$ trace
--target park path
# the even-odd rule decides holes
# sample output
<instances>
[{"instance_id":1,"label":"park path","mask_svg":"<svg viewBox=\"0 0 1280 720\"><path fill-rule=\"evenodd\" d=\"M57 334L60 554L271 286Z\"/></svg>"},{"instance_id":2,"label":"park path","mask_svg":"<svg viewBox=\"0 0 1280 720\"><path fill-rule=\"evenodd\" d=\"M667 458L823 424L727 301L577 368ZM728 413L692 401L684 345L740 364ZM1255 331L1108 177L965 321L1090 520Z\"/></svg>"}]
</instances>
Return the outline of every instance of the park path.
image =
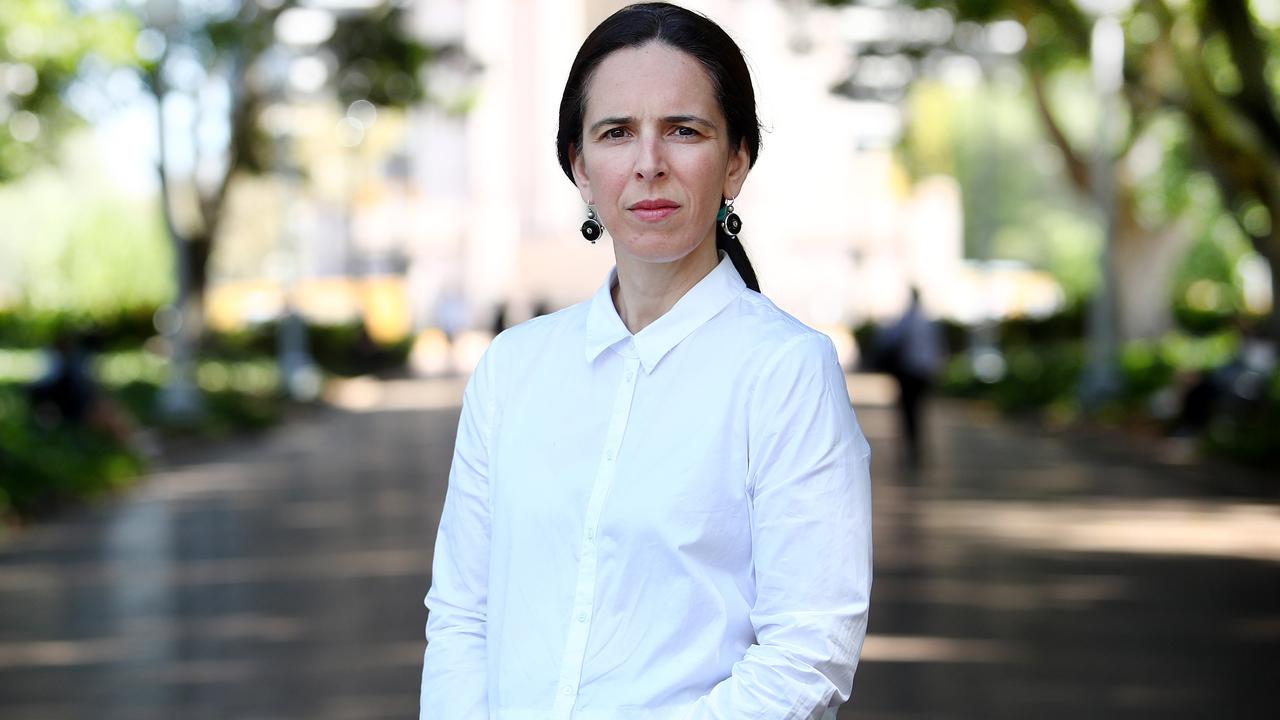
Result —
<instances>
[{"instance_id":1,"label":"park path","mask_svg":"<svg viewBox=\"0 0 1280 720\"><path fill-rule=\"evenodd\" d=\"M0 543L0 718L7 720L389 719L415 717L432 542L443 500L461 381L348 382L322 407L258 438L185 451L124 497L23 531ZM850 385L874 453L876 575L870 631L852 702L840 713L842 720L1275 717L1280 661L1280 504L1257 491L1273 479L1222 467L1163 463L1156 451L1103 431L1056 436L1028 426L1005 423L968 404L944 403L931 408L930 462L919 473L899 470L893 417L875 378L854 377Z\"/></svg>"}]
</instances>

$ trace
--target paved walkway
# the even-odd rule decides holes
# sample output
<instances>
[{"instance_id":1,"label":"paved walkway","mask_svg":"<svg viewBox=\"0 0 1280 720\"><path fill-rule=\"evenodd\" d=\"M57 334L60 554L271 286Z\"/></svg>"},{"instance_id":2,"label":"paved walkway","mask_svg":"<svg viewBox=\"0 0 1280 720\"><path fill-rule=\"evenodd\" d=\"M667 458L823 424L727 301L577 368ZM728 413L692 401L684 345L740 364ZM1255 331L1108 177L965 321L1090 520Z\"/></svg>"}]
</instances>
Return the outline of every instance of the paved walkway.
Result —
<instances>
[{"instance_id":1,"label":"paved walkway","mask_svg":"<svg viewBox=\"0 0 1280 720\"><path fill-rule=\"evenodd\" d=\"M7 720L118 719L369 719L415 717L429 559L445 486L460 383L348 384L334 408L313 413L262 438L191 453L122 499L23 532L0 546L0 718ZM875 450L877 571L871 627L853 703L840 714L842 720L1275 717L1280 664L1280 503L1247 495L1262 479L1208 467L1163 465L1106 433L1060 437L997 421L963 404L933 407L932 463L918 474L904 474L896 468L893 417L884 406L859 406L860 417ZM875 385L858 378L854 396L875 398Z\"/></svg>"}]
</instances>

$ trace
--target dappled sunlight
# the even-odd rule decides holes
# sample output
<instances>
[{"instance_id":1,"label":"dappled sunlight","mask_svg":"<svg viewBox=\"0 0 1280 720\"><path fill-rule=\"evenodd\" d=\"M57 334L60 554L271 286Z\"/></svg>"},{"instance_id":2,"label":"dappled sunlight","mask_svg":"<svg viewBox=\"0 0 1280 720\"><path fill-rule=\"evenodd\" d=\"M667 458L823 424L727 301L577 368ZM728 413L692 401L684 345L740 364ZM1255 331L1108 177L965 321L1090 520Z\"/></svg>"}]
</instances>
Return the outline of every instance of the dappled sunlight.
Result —
<instances>
[{"instance_id":1,"label":"dappled sunlight","mask_svg":"<svg viewBox=\"0 0 1280 720\"><path fill-rule=\"evenodd\" d=\"M154 473L149 477L147 486L141 490L146 498L161 502L188 500L193 501L207 500L211 495L225 497L227 502L245 505L255 502L255 492L266 490L285 481L291 471L288 463L283 460L248 464L241 462L209 463L178 468L165 469Z\"/></svg>"},{"instance_id":2,"label":"dappled sunlight","mask_svg":"<svg viewBox=\"0 0 1280 720\"><path fill-rule=\"evenodd\" d=\"M325 401L334 406L352 412L365 412L399 410L434 410L460 407L466 377L445 378L430 380L384 380L362 377L329 382L323 395Z\"/></svg>"},{"instance_id":3,"label":"dappled sunlight","mask_svg":"<svg viewBox=\"0 0 1280 720\"><path fill-rule=\"evenodd\" d=\"M125 661L134 655L134 642L125 638L99 638L93 639L23 641L0 642L0 668L44 667L100 664Z\"/></svg>"},{"instance_id":4,"label":"dappled sunlight","mask_svg":"<svg viewBox=\"0 0 1280 720\"><path fill-rule=\"evenodd\" d=\"M1020 582L1010 579L979 580L932 576L908 579L891 578L876 586L874 598L879 603L927 603L934 606L961 606L993 611L1034 611L1048 607L1061 608L1078 608L1123 598L1131 588L1131 583L1123 577L1097 575L1077 575L1029 579Z\"/></svg>"},{"instance_id":5,"label":"dappled sunlight","mask_svg":"<svg viewBox=\"0 0 1280 720\"><path fill-rule=\"evenodd\" d=\"M344 579L349 580L418 575L425 573L430 561L417 548L327 553L326 554L264 558L215 559L189 561L175 569L173 584L196 586L275 581L310 581Z\"/></svg>"},{"instance_id":6,"label":"dappled sunlight","mask_svg":"<svg viewBox=\"0 0 1280 720\"><path fill-rule=\"evenodd\" d=\"M1011 662L1017 659L1012 650L1000 642L976 639L962 639L933 636L893 636L870 634L865 639L861 657L863 662L959 663L992 663Z\"/></svg>"},{"instance_id":7,"label":"dappled sunlight","mask_svg":"<svg viewBox=\"0 0 1280 720\"><path fill-rule=\"evenodd\" d=\"M277 525L292 529L320 529L341 527L352 523L354 514L349 503L342 500L318 500L291 503L282 508L278 513Z\"/></svg>"},{"instance_id":8,"label":"dappled sunlight","mask_svg":"<svg viewBox=\"0 0 1280 720\"><path fill-rule=\"evenodd\" d=\"M850 373L845 375L848 394L855 406L882 407L892 406L896 402L898 395L898 391L896 383L891 376L879 373Z\"/></svg>"},{"instance_id":9,"label":"dappled sunlight","mask_svg":"<svg viewBox=\"0 0 1280 720\"><path fill-rule=\"evenodd\" d=\"M122 558L119 566L107 567L95 562L35 563L7 567L0 574L0 592L49 592L88 587L101 587L120 591L114 597L104 599L112 611L128 613L143 607L142 601L152 601L154 609L163 610L165 599L177 588L269 582L303 582L366 579L426 575L431 555L416 547L405 549L370 550L310 555L287 555L276 557L189 559L179 564L141 562L131 557Z\"/></svg>"},{"instance_id":10,"label":"dappled sunlight","mask_svg":"<svg viewBox=\"0 0 1280 720\"><path fill-rule=\"evenodd\" d=\"M372 377L336 378L328 382L322 397L329 404L350 412L368 412L390 410L430 410L460 407L467 376L463 374L449 377L409 380L385 380ZM855 405L869 407L889 407L896 401L897 391L894 381L887 375L871 373L854 373L846 375L847 390ZM447 345L433 352L447 353Z\"/></svg>"},{"instance_id":11,"label":"dappled sunlight","mask_svg":"<svg viewBox=\"0 0 1280 720\"><path fill-rule=\"evenodd\" d=\"M1057 500L1051 503L1028 501L942 500L926 502L921 511L921 522L932 530L967 539L1031 549L1072 552L1207 556L1280 562L1280 507L1265 504L1180 500Z\"/></svg>"}]
</instances>

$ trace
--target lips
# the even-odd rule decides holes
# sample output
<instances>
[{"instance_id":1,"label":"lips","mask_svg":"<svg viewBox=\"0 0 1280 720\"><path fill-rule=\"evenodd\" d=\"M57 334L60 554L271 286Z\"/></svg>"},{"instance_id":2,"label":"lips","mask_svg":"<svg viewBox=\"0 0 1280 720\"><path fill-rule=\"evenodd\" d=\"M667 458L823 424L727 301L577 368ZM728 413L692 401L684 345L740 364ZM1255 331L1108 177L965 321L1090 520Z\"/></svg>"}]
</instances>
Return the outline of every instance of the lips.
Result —
<instances>
[{"instance_id":1,"label":"lips","mask_svg":"<svg viewBox=\"0 0 1280 720\"><path fill-rule=\"evenodd\" d=\"M628 208L638 219L647 222L656 222L664 219L677 211L681 207L678 203L665 199L651 199L639 201Z\"/></svg>"}]
</instances>

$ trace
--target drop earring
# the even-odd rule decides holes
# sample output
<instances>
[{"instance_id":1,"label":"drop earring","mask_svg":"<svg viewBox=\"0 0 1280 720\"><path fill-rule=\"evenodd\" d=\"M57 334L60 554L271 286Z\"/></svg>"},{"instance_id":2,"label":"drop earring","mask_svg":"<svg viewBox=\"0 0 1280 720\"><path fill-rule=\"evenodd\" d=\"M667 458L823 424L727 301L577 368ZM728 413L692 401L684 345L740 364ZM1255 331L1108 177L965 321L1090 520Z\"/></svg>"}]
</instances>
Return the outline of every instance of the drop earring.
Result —
<instances>
[{"instance_id":1,"label":"drop earring","mask_svg":"<svg viewBox=\"0 0 1280 720\"><path fill-rule=\"evenodd\" d=\"M735 238L740 233L742 226L742 221L739 215L734 211L734 198L726 198L725 203L720 210L718 218L721 227L731 238Z\"/></svg>"},{"instance_id":2,"label":"drop earring","mask_svg":"<svg viewBox=\"0 0 1280 720\"><path fill-rule=\"evenodd\" d=\"M603 228L599 220L593 205L588 205L587 212L587 219L581 226L580 231L584 238L594 245L603 232Z\"/></svg>"}]
</instances>

